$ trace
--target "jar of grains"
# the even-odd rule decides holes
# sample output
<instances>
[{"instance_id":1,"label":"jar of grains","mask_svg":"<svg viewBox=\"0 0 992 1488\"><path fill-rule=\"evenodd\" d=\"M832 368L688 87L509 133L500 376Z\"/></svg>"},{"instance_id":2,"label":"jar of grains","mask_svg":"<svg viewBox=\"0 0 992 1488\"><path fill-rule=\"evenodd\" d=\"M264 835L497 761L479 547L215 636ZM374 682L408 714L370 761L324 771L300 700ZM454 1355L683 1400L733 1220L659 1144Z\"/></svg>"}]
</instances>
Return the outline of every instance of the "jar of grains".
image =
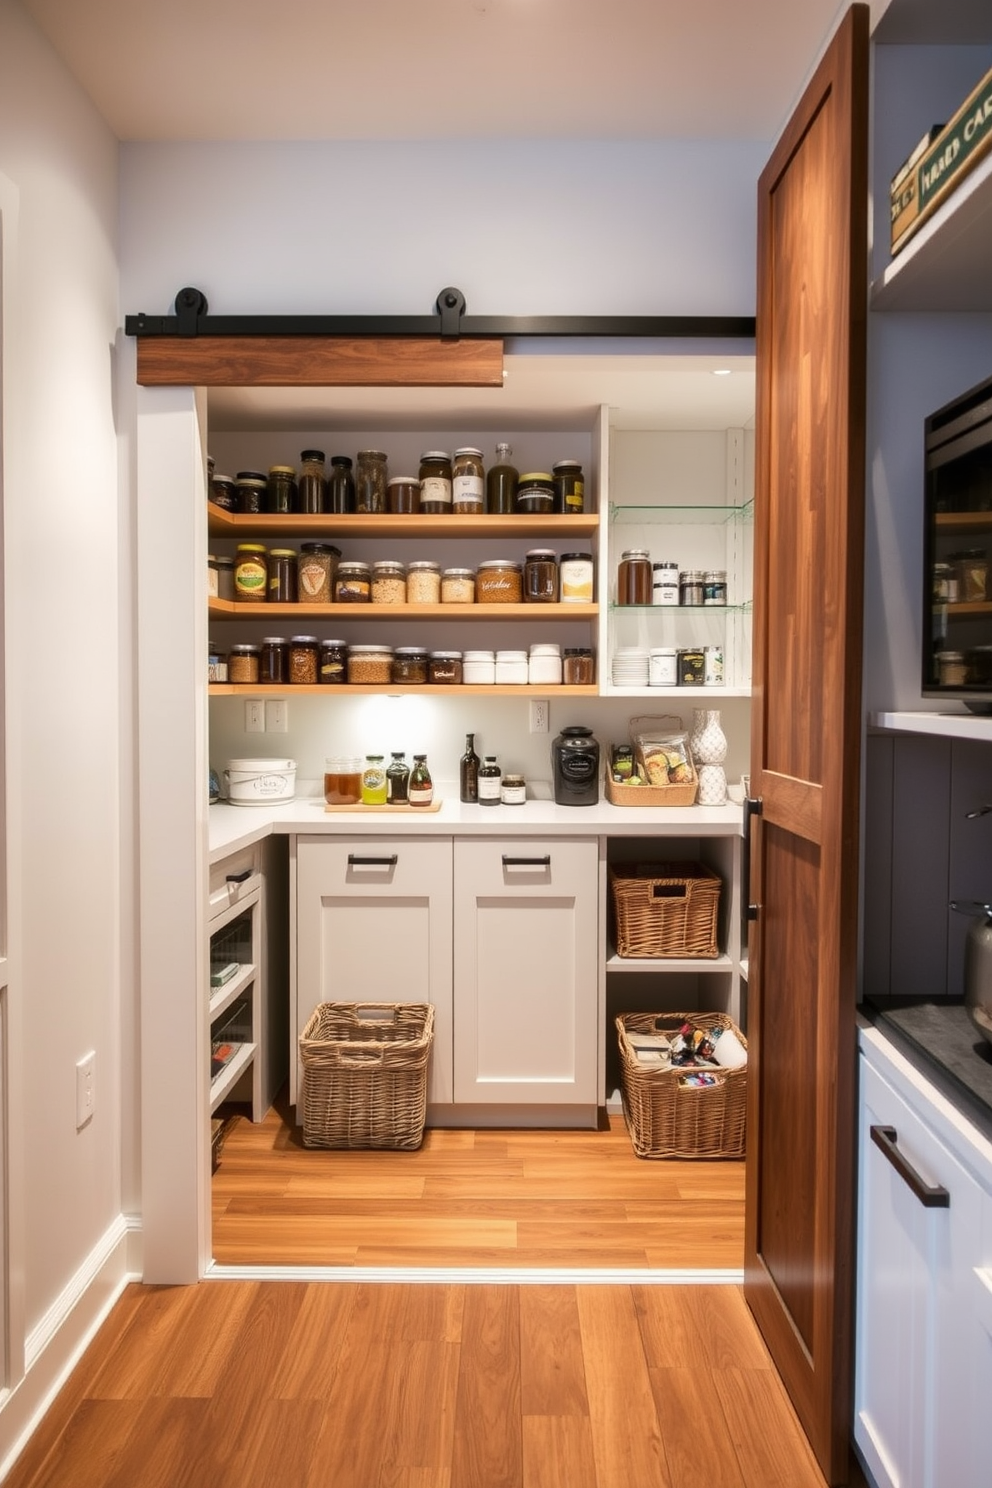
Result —
<instances>
[{"instance_id":1,"label":"jar of grains","mask_svg":"<svg viewBox=\"0 0 992 1488\"><path fill-rule=\"evenodd\" d=\"M345 684L347 677L347 644L341 639L327 639L320 642L318 662L318 680L320 684L335 685Z\"/></svg>"},{"instance_id":2,"label":"jar of grains","mask_svg":"<svg viewBox=\"0 0 992 1488\"><path fill-rule=\"evenodd\" d=\"M463 680L466 685L491 684L495 683L495 651L471 650L463 652Z\"/></svg>"},{"instance_id":3,"label":"jar of grains","mask_svg":"<svg viewBox=\"0 0 992 1488\"><path fill-rule=\"evenodd\" d=\"M295 512L297 499L296 472L294 466L274 465L269 468L266 495L266 510L271 513L288 514Z\"/></svg>"},{"instance_id":4,"label":"jar of grains","mask_svg":"<svg viewBox=\"0 0 992 1488\"><path fill-rule=\"evenodd\" d=\"M463 679L463 668L462 653L457 651L434 651L429 653L428 664L428 679L431 684L448 685L459 685Z\"/></svg>"},{"instance_id":5,"label":"jar of grains","mask_svg":"<svg viewBox=\"0 0 992 1488\"><path fill-rule=\"evenodd\" d=\"M558 599L559 575L556 553L548 549L535 549L527 551L523 568L523 597L525 602L536 603L556 603Z\"/></svg>"},{"instance_id":6,"label":"jar of grains","mask_svg":"<svg viewBox=\"0 0 992 1488\"><path fill-rule=\"evenodd\" d=\"M266 475L256 471L241 471L236 475L237 510L244 514L258 514L263 512L265 504L265 496L267 485Z\"/></svg>"},{"instance_id":7,"label":"jar of grains","mask_svg":"<svg viewBox=\"0 0 992 1488\"><path fill-rule=\"evenodd\" d=\"M476 578L476 599L478 603L502 604L521 603L523 588L521 564L505 559L484 560L479 565Z\"/></svg>"},{"instance_id":8,"label":"jar of grains","mask_svg":"<svg viewBox=\"0 0 992 1488\"><path fill-rule=\"evenodd\" d=\"M253 603L266 602L268 589L268 568L267 551L263 544L245 543L237 546L234 573L234 596L237 601Z\"/></svg>"},{"instance_id":9,"label":"jar of grains","mask_svg":"<svg viewBox=\"0 0 992 1488\"><path fill-rule=\"evenodd\" d=\"M272 548L269 553L269 572L268 595L270 601L280 603L297 603L297 556L294 549Z\"/></svg>"},{"instance_id":10,"label":"jar of grains","mask_svg":"<svg viewBox=\"0 0 992 1488\"><path fill-rule=\"evenodd\" d=\"M259 682L267 684L285 684L288 680L288 643L284 637L270 637L262 637L259 673Z\"/></svg>"},{"instance_id":11,"label":"jar of grains","mask_svg":"<svg viewBox=\"0 0 992 1488\"><path fill-rule=\"evenodd\" d=\"M408 514L417 513L420 509L420 483L416 477L407 475L390 478L387 487L387 509L390 514Z\"/></svg>"},{"instance_id":12,"label":"jar of grains","mask_svg":"<svg viewBox=\"0 0 992 1488\"><path fill-rule=\"evenodd\" d=\"M466 447L455 451L452 467L452 510L457 513L478 514L485 510L485 477L481 449Z\"/></svg>"},{"instance_id":13,"label":"jar of grains","mask_svg":"<svg viewBox=\"0 0 992 1488\"><path fill-rule=\"evenodd\" d=\"M440 451L426 451L421 457L419 472L419 480L421 489L420 510L426 513L441 514L450 513L452 508L452 467L450 458L447 453Z\"/></svg>"},{"instance_id":14,"label":"jar of grains","mask_svg":"<svg viewBox=\"0 0 992 1488\"><path fill-rule=\"evenodd\" d=\"M593 603L593 563L591 553L569 553L562 555L559 566L560 586L560 598L563 603Z\"/></svg>"},{"instance_id":15,"label":"jar of grains","mask_svg":"<svg viewBox=\"0 0 992 1488\"><path fill-rule=\"evenodd\" d=\"M440 602L440 592L441 584L439 563L429 560L413 560L407 566L406 594L407 602L411 604L436 604Z\"/></svg>"},{"instance_id":16,"label":"jar of grains","mask_svg":"<svg viewBox=\"0 0 992 1488\"><path fill-rule=\"evenodd\" d=\"M563 655L563 684L568 685L592 685L595 680L594 663L591 648L565 648Z\"/></svg>"},{"instance_id":17,"label":"jar of grains","mask_svg":"<svg viewBox=\"0 0 992 1488\"><path fill-rule=\"evenodd\" d=\"M254 644L240 643L231 646L228 661L228 678L231 683L257 684L259 680L260 660L260 647Z\"/></svg>"},{"instance_id":18,"label":"jar of grains","mask_svg":"<svg viewBox=\"0 0 992 1488\"><path fill-rule=\"evenodd\" d=\"M362 513L383 513L386 509L387 473L387 457L384 452L376 450L363 450L358 452L355 476L356 502L356 511Z\"/></svg>"},{"instance_id":19,"label":"jar of grains","mask_svg":"<svg viewBox=\"0 0 992 1488\"><path fill-rule=\"evenodd\" d=\"M405 571L402 563L392 560L381 560L373 563L371 570L371 601L377 604L403 604L407 601Z\"/></svg>"},{"instance_id":20,"label":"jar of grains","mask_svg":"<svg viewBox=\"0 0 992 1488\"><path fill-rule=\"evenodd\" d=\"M216 556L208 553L208 598L217 598L219 595L219 580Z\"/></svg>"},{"instance_id":21,"label":"jar of grains","mask_svg":"<svg viewBox=\"0 0 992 1488\"><path fill-rule=\"evenodd\" d=\"M288 653L288 682L293 685L316 685L318 678L318 637L310 635L298 635L290 638Z\"/></svg>"},{"instance_id":22,"label":"jar of grains","mask_svg":"<svg viewBox=\"0 0 992 1488\"><path fill-rule=\"evenodd\" d=\"M392 661L392 649L378 644L362 644L349 646L347 661L347 675L349 684L364 685L378 685L387 684L391 681Z\"/></svg>"},{"instance_id":23,"label":"jar of grains","mask_svg":"<svg viewBox=\"0 0 992 1488\"><path fill-rule=\"evenodd\" d=\"M299 602L318 604L330 603L334 594L335 579L341 554L336 546L320 542L302 542L297 569Z\"/></svg>"},{"instance_id":24,"label":"jar of grains","mask_svg":"<svg viewBox=\"0 0 992 1488\"><path fill-rule=\"evenodd\" d=\"M336 571L334 585L334 600L338 603L369 603L371 594L371 567L365 562L348 561L339 564Z\"/></svg>"},{"instance_id":25,"label":"jar of grains","mask_svg":"<svg viewBox=\"0 0 992 1488\"><path fill-rule=\"evenodd\" d=\"M398 647L393 651L390 682L408 684L426 684L428 676L428 661L426 649L418 647Z\"/></svg>"},{"instance_id":26,"label":"jar of grains","mask_svg":"<svg viewBox=\"0 0 992 1488\"><path fill-rule=\"evenodd\" d=\"M442 571L441 576L440 597L442 603L473 603L475 598L475 571L468 568L450 568Z\"/></svg>"}]
</instances>

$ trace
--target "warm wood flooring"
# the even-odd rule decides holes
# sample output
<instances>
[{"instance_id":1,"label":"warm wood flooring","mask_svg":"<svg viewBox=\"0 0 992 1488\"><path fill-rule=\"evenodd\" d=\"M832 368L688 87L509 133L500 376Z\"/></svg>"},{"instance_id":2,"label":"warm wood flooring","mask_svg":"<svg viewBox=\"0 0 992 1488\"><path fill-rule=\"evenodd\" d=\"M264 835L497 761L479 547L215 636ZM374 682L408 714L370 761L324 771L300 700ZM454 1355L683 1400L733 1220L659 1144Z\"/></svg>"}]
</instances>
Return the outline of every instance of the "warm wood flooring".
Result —
<instances>
[{"instance_id":1,"label":"warm wood flooring","mask_svg":"<svg viewBox=\"0 0 992 1488\"><path fill-rule=\"evenodd\" d=\"M379 1284L288 1281L207 1282L186 1289L130 1286L7 1479L5 1488L702 1488L823 1488L823 1482L737 1286Z\"/></svg>"},{"instance_id":2,"label":"warm wood flooring","mask_svg":"<svg viewBox=\"0 0 992 1488\"><path fill-rule=\"evenodd\" d=\"M610 1117L608 1130L580 1132L427 1130L423 1147L415 1152L323 1151L303 1148L301 1134L280 1107L257 1126L239 1116L230 1124L213 1184L213 1257L221 1265L387 1267L739 1269L743 1266L744 1162L645 1160L635 1156L621 1117Z\"/></svg>"}]
</instances>

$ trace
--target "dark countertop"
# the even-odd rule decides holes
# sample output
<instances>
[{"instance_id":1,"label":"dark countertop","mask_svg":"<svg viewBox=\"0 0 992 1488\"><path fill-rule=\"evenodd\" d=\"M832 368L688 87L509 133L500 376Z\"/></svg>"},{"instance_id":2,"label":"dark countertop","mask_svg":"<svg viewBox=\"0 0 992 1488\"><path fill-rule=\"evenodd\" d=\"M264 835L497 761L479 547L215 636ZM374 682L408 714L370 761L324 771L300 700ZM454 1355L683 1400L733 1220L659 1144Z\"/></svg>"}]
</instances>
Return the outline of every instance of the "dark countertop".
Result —
<instances>
[{"instance_id":1,"label":"dark countertop","mask_svg":"<svg viewBox=\"0 0 992 1488\"><path fill-rule=\"evenodd\" d=\"M992 1046L976 1029L962 1000L950 999L927 1000L892 997L868 997L860 1009L943 1094L988 1137L992 1140Z\"/></svg>"}]
</instances>

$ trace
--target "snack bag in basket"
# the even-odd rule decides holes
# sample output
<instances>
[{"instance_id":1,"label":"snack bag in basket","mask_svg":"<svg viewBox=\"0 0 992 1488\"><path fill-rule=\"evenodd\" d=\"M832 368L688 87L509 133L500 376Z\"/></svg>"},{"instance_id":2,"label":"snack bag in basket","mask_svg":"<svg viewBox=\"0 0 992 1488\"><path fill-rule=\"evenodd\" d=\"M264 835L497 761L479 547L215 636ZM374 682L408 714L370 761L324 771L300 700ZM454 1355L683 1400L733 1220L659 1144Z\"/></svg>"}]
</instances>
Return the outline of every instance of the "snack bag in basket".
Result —
<instances>
[{"instance_id":1,"label":"snack bag in basket","mask_svg":"<svg viewBox=\"0 0 992 1488\"><path fill-rule=\"evenodd\" d=\"M639 772L648 785L673 785L692 784L696 778L689 747L688 734L683 731L666 732L641 732L635 735L633 740Z\"/></svg>"}]
</instances>

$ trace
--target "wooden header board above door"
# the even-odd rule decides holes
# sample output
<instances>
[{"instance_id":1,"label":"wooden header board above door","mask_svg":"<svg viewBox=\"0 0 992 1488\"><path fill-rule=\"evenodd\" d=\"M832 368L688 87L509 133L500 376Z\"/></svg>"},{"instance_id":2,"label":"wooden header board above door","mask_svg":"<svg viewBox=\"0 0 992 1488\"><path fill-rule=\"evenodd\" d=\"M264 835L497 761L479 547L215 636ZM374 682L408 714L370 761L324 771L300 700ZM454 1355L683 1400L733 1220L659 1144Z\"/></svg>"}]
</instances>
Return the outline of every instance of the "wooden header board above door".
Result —
<instances>
[{"instance_id":1,"label":"wooden header board above door","mask_svg":"<svg viewBox=\"0 0 992 1488\"><path fill-rule=\"evenodd\" d=\"M503 339L444 340L430 337L354 337L290 335L152 336L141 337L137 344L137 382L144 386L252 386L503 387Z\"/></svg>"}]
</instances>

